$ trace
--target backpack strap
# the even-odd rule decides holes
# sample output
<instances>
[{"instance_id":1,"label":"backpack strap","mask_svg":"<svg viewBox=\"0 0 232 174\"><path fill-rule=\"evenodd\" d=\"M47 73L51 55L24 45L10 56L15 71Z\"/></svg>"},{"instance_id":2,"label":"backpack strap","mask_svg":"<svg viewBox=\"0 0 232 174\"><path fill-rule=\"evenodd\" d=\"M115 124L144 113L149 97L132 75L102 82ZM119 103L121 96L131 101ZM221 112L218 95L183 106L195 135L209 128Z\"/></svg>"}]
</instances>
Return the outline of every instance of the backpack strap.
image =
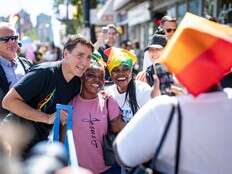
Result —
<instances>
[{"instance_id":1,"label":"backpack strap","mask_svg":"<svg viewBox=\"0 0 232 174\"><path fill-rule=\"evenodd\" d=\"M28 60L27 59L22 57L18 57L19 62L20 62L24 69L25 73L27 73L32 65L32 63Z\"/></svg>"},{"instance_id":2,"label":"backpack strap","mask_svg":"<svg viewBox=\"0 0 232 174\"><path fill-rule=\"evenodd\" d=\"M155 154L150 164L150 167L155 170L156 170L156 164L155 164L157 160L162 148L164 143L167 136L168 131L170 130L170 126L173 120L174 114L176 109L177 111L177 133L176 142L175 159L175 168L174 173L177 174L178 174L179 169L180 151L181 146L182 130L182 114L179 102L175 106L173 103L172 107L168 120L166 123L164 130L157 148L155 152Z\"/></svg>"},{"instance_id":3,"label":"backpack strap","mask_svg":"<svg viewBox=\"0 0 232 174\"><path fill-rule=\"evenodd\" d=\"M109 97L106 97L105 102L106 102L107 116L107 121L109 126L110 122L110 118L109 113L109 107L108 109L109 105L108 107L109 103Z\"/></svg>"}]
</instances>

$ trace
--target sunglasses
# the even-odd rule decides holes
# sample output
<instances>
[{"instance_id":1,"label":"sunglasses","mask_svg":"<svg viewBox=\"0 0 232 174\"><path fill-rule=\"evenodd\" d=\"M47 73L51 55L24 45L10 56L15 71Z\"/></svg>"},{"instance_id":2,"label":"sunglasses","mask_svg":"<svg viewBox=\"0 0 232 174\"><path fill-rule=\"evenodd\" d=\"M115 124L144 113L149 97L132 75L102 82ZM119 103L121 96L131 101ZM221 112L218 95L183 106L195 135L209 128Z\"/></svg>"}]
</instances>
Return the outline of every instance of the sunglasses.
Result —
<instances>
[{"instance_id":1,"label":"sunglasses","mask_svg":"<svg viewBox=\"0 0 232 174\"><path fill-rule=\"evenodd\" d=\"M6 43L10 41L10 40L13 41L17 41L18 40L18 36L16 35L14 36L8 36L0 37L0 42Z\"/></svg>"},{"instance_id":2,"label":"sunglasses","mask_svg":"<svg viewBox=\"0 0 232 174\"><path fill-rule=\"evenodd\" d=\"M174 32L176 31L176 29L168 28L166 29L165 29L167 33Z\"/></svg>"}]
</instances>

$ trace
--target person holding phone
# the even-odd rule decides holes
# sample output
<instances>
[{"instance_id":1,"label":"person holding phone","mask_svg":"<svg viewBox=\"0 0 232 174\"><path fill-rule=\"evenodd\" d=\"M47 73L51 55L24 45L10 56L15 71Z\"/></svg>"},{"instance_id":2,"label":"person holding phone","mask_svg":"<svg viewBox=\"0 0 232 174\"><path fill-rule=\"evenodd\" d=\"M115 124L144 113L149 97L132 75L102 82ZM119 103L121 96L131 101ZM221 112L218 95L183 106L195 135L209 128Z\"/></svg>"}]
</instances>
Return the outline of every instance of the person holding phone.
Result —
<instances>
[{"instance_id":1,"label":"person holding phone","mask_svg":"<svg viewBox=\"0 0 232 174\"><path fill-rule=\"evenodd\" d=\"M110 24L105 27L102 28L101 33L100 33L97 41L94 45L95 50L99 50L98 51L101 55L102 56L105 63L107 63L108 59L108 56L104 54L104 50L105 50L116 45L116 43L118 36L118 31L115 25L114 24ZM110 75L107 68L105 70L105 84L106 86L112 84L113 84L112 79L111 81Z\"/></svg>"},{"instance_id":2,"label":"person holding phone","mask_svg":"<svg viewBox=\"0 0 232 174\"><path fill-rule=\"evenodd\" d=\"M145 82L152 86L155 84L153 83L159 83L160 90L162 95L180 95L182 91L181 87L174 86L174 80L173 75L169 72L165 66L165 65L159 63L159 59L161 55L163 50L167 43L167 37L164 35L158 34L154 34L151 41L147 47L146 46L145 51L148 51L148 53L151 59L153 64L149 66L146 70L139 72L136 78L138 80L144 81ZM154 76L158 77L154 79Z\"/></svg>"}]
</instances>

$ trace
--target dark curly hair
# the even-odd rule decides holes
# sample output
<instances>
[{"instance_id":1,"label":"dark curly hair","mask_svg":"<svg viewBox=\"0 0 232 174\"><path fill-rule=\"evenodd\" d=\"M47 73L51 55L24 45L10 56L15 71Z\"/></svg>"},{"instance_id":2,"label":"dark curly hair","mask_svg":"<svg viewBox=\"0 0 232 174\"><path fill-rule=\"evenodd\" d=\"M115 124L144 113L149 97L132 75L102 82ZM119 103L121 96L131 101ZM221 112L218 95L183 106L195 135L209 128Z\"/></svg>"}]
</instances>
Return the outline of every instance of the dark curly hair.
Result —
<instances>
[{"instance_id":1,"label":"dark curly hair","mask_svg":"<svg viewBox=\"0 0 232 174\"><path fill-rule=\"evenodd\" d=\"M134 77L133 76L129 83L127 89L124 102L125 103L128 96L130 97L128 99L130 107L132 111L133 115L138 111L139 107L139 106L137 102L136 93L136 89Z\"/></svg>"}]
</instances>

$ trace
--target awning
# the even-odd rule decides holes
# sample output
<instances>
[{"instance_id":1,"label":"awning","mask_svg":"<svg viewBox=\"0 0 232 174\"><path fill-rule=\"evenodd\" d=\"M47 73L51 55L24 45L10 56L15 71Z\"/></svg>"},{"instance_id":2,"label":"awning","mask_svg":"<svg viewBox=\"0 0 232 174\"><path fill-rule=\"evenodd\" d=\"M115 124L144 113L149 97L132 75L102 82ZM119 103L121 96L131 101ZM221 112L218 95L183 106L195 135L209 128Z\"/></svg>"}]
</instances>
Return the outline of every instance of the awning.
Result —
<instances>
[{"instance_id":1,"label":"awning","mask_svg":"<svg viewBox=\"0 0 232 174\"><path fill-rule=\"evenodd\" d=\"M113 6L113 10L115 10L115 11L119 9L128 3L130 0L115 0Z\"/></svg>"},{"instance_id":2,"label":"awning","mask_svg":"<svg viewBox=\"0 0 232 174\"><path fill-rule=\"evenodd\" d=\"M102 9L101 10L95 9L91 9L90 12L90 22L92 26L92 24L97 25L106 25L110 24L115 23L115 19L114 21L115 18L113 13L109 14L110 13L102 14L99 20L98 16Z\"/></svg>"}]
</instances>

